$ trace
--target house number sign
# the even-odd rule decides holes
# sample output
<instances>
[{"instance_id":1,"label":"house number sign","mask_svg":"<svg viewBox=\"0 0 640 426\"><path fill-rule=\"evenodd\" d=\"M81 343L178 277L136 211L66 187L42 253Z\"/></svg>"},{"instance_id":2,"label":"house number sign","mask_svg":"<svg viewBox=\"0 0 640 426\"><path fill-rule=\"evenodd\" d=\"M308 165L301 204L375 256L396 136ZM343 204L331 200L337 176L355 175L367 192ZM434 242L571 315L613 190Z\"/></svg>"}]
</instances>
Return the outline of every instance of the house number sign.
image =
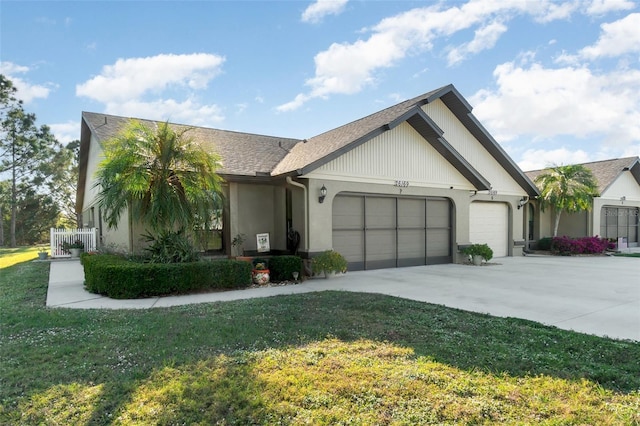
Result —
<instances>
[{"instance_id":1,"label":"house number sign","mask_svg":"<svg viewBox=\"0 0 640 426\"><path fill-rule=\"evenodd\" d=\"M396 180L394 184L394 186L399 187L408 187L409 185L409 181L401 180Z\"/></svg>"}]
</instances>

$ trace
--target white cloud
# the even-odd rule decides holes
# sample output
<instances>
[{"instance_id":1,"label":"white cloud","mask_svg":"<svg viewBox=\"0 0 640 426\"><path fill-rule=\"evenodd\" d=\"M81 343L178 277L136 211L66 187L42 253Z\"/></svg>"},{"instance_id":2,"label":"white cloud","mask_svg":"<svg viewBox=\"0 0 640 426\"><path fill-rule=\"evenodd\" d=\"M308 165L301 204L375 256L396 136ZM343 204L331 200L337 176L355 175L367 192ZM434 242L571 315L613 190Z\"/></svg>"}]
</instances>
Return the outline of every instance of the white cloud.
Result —
<instances>
[{"instance_id":1,"label":"white cloud","mask_svg":"<svg viewBox=\"0 0 640 426\"><path fill-rule=\"evenodd\" d=\"M52 133L53 133L57 140L64 144L80 138L80 125L78 121L69 121L65 123L58 123L49 125Z\"/></svg>"},{"instance_id":2,"label":"white cloud","mask_svg":"<svg viewBox=\"0 0 640 426\"><path fill-rule=\"evenodd\" d=\"M563 147L558 149L550 150L526 150L522 156L522 160L518 162L518 166L524 171L540 170L555 165L562 165L582 163L593 161L596 159L590 157L588 153L582 150L572 151Z\"/></svg>"},{"instance_id":3,"label":"white cloud","mask_svg":"<svg viewBox=\"0 0 640 426\"><path fill-rule=\"evenodd\" d=\"M607 73L595 73L585 67L546 68L537 63L520 66L510 62L497 66L494 73L498 87L494 90L483 90L470 97L470 103L475 106L474 113L487 127L497 140L503 142L526 136L534 141L568 135L579 138L595 138L604 145L622 150L640 140L640 98L636 95L640 90L640 70L614 70Z\"/></svg>"},{"instance_id":4,"label":"white cloud","mask_svg":"<svg viewBox=\"0 0 640 426\"><path fill-rule=\"evenodd\" d=\"M223 120L222 111L217 105L201 105L191 92L206 89L210 80L220 73L225 58L218 55L197 53L184 55L162 54L153 57L118 59L115 64L103 67L101 74L83 83L76 86L76 95L90 98L105 104L105 109L107 113L139 117L152 117L162 120L169 119L175 122L197 125L212 125ZM162 99L163 92L174 89L185 94L185 100Z\"/></svg>"},{"instance_id":5,"label":"white cloud","mask_svg":"<svg viewBox=\"0 0 640 426\"><path fill-rule=\"evenodd\" d=\"M17 74L25 74L29 72L31 68L8 62L0 62L0 72L10 79L17 90L16 97L24 102L24 104L28 104L35 99L48 97L52 89L52 88L58 87L52 83L48 83L45 85L32 84L22 78L17 76Z\"/></svg>"},{"instance_id":6,"label":"white cloud","mask_svg":"<svg viewBox=\"0 0 640 426\"><path fill-rule=\"evenodd\" d=\"M620 20L610 23L601 24L601 34L597 42L580 50L580 56L587 59L595 59L603 57L614 57L623 55L627 53L640 53L640 13L633 13Z\"/></svg>"},{"instance_id":7,"label":"white cloud","mask_svg":"<svg viewBox=\"0 0 640 426\"><path fill-rule=\"evenodd\" d=\"M212 126L223 121L224 119L221 108L216 105L202 105L191 98L181 102L172 99L160 100L148 101L131 100L123 102L116 102L106 104L105 112L109 114L140 118L151 119L162 121L167 120L177 123L201 126Z\"/></svg>"},{"instance_id":8,"label":"white cloud","mask_svg":"<svg viewBox=\"0 0 640 426\"><path fill-rule=\"evenodd\" d=\"M295 110L303 105L311 98L304 94L298 94L295 99L289 102L276 107L276 110L280 112L285 112Z\"/></svg>"},{"instance_id":9,"label":"white cloud","mask_svg":"<svg viewBox=\"0 0 640 426\"><path fill-rule=\"evenodd\" d=\"M0 62L0 73L7 75L14 75L20 73L25 73L29 71L29 68L25 66L18 65L11 62Z\"/></svg>"},{"instance_id":10,"label":"white cloud","mask_svg":"<svg viewBox=\"0 0 640 426\"><path fill-rule=\"evenodd\" d=\"M601 15L611 11L626 10L632 9L636 6L633 1L627 0L593 0L587 8L587 13L591 15Z\"/></svg>"},{"instance_id":11,"label":"white cloud","mask_svg":"<svg viewBox=\"0 0 640 426\"><path fill-rule=\"evenodd\" d=\"M298 94L294 100L277 107L281 111L288 111L298 108L311 99L327 97L332 94L352 94L361 91L364 87L375 83L377 70L394 66L407 55L420 53L432 49L434 41L438 38L450 36L459 31L474 27L479 28L474 39L452 54L452 60L456 61L464 55L478 52L494 44L500 35L506 31L506 23L516 15L525 14L531 15L536 21L545 22L568 17L579 6L574 2L558 5L554 1L544 0L530 2L519 0L486 1L482 0L471 0L461 6L445 8L446 2L426 7L413 9L384 19L374 26L363 31L371 36L351 43L334 43L326 50L315 55L315 75L304 83L311 88L307 93ZM355 62L359 66L352 66Z\"/></svg>"},{"instance_id":12,"label":"white cloud","mask_svg":"<svg viewBox=\"0 0 640 426\"><path fill-rule=\"evenodd\" d=\"M221 66L226 59L221 56L210 54L199 53L185 55L163 54L151 57L140 58L118 59L114 65L108 65L103 67L101 74L83 83L76 86L76 95L83 96L102 102L125 101L129 99L135 99L150 92L158 92L173 86L187 87L193 89L205 89L210 80L220 73Z\"/></svg>"},{"instance_id":13,"label":"white cloud","mask_svg":"<svg viewBox=\"0 0 640 426\"><path fill-rule=\"evenodd\" d=\"M500 22L493 22L475 31L475 38L471 41L451 50L447 56L449 65L454 65L464 60L470 54L475 54L494 47L497 41L502 34L506 32L508 28Z\"/></svg>"},{"instance_id":14,"label":"white cloud","mask_svg":"<svg viewBox=\"0 0 640 426\"><path fill-rule=\"evenodd\" d=\"M322 21L325 16L330 15L337 15L343 12L348 0L316 0L316 2L307 7L303 13L301 19L303 22L318 23Z\"/></svg>"}]
</instances>

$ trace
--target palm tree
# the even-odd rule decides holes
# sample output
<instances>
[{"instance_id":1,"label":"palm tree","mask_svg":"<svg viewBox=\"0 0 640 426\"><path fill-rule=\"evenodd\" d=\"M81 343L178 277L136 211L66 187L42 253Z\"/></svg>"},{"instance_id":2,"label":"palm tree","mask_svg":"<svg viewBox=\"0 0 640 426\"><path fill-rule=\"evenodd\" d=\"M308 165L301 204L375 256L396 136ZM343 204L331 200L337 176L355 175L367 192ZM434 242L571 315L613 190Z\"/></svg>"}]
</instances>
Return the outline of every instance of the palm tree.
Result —
<instances>
[{"instance_id":1,"label":"palm tree","mask_svg":"<svg viewBox=\"0 0 640 426\"><path fill-rule=\"evenodd\" d=\"M548 169L535 178L535 183L541 191L540 201L542 210L547 206L551 206L554 210L554 226L553 237L557 236L558 227L562 211L573 213L591 209L593 197L598 196L598 190L597 183L590 170L579 164L577 165L555 166Z\"/></svg>"},{"instance_id":2,"label":"palm tree","mask_svg":"<svg viewBox=\"0 0 640 426\"><path fill-rule=\"evenodd\" d=\"M98 202L104 213L104 219L109 227L116 228L122 213L128 208L133 220L149 226L151 231L156 234L177 229L186 229L201 221L207 221L220 206L222 178L216 173L220 166L220 157L206 151L185 135L189 129L175 131L167 122L157 124L154 130L137 121L133 121L113 138L104 142L103 147L104 158L98 168L95 187L99 188Z\"/></svg>"}]
</instances>

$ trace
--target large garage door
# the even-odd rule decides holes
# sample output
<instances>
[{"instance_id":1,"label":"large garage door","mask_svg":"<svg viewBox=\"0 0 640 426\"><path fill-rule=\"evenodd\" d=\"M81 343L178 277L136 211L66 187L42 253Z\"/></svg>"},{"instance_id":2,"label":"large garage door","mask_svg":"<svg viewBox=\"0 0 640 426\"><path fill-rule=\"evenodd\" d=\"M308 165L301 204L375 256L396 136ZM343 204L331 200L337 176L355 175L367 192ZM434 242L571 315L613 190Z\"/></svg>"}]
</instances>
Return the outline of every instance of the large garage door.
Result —
<instances>
[{"instance_id":1,"label":"large garage door","mask_svg":"<svg viewBox=\"0 0 640 426\"><path fill-rule=\"evenodd\" d=\"M493 251L494 257L503 257L508 255L508 209L506 204L495 202L473 202L470 206L470 243L487 243Z\"/></svg>"},{"instance_id":2,"label":"large garage door","mask_svg":"<svg viewBox=\"0 0 640 426\"><path fill-rule=\"evenodd\" d=\"M357 195L339 195L333 201L333 248L344 255L349 263L349 269L354 270L399 267L451 262L451 211L450 202L445 199L388 197Z\"/></svg>"}]
</instances>

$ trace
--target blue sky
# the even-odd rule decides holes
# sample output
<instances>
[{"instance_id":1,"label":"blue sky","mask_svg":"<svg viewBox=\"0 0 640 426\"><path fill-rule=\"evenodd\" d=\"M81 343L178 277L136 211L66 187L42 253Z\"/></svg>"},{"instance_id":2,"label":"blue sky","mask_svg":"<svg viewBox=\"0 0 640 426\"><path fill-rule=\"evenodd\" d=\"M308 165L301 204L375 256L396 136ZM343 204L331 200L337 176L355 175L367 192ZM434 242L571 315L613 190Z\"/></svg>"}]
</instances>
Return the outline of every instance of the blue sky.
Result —
<instances>
[{"instance_id":1,"label":"blue sky","mask_svg":"<svg viewBox=\"0 0 640 426\"><path fill-rule=\"evenodd\" d=\"M576 0L366 1L362 0L316 1L0 1L0 71L14 81L27 111L36 113L40 124L48 124L62 142L79 138L81 111L101 112L285 137L308 138L407 99L452 83L474 107L473 112L522 169L640 155L640 4L630 0Z\"/></svg>"}]
</instances>

